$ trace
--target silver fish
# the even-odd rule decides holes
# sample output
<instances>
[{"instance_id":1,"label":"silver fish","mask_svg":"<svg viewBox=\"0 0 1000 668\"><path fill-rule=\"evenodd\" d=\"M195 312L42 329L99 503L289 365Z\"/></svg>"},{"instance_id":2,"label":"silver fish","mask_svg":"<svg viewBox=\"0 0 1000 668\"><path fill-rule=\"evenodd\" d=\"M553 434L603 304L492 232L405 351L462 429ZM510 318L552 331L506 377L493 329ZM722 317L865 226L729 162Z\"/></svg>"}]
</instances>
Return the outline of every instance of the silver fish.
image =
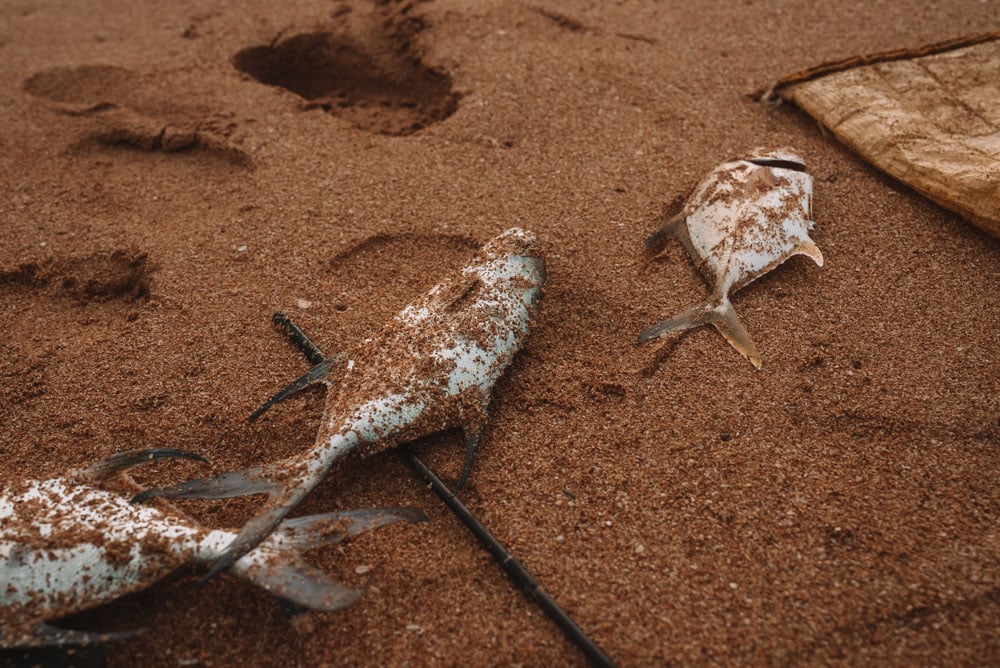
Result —
<instances>
[{"instance_id":1,"label":"silver fish","mask_svg":"<svg viewBox=\"0 0 1000 668\"><path fill-rule=\"evenodd\" d=\"M803 159L792 149L761 150L753 157L720 164L697 186L678 215L645 242L649 250L656 252L669 237L679 240L714 291L709 299L642 332L637 339L639 343L676 331L712 324L730 344L759 369L762 361L756 347L730 303L729 295L770 271L794 255L806 255L822 266L823 254L808 235L814 224L811 218L812 178Z\"/></svg>"},{"instance_id":2,"label":"silver fish","mask_svg":"<svg viewBox=\"0 0 1000 668\"><path fill-rule=\"evenodd\" d=\"M85 644L127 637L129 633L106 634L60 629L46 622L92 607L149 585L184 563L211 564L236 536L234 532L204 528L185 518L153 507L134 506L127 497L101 488L99 483L114 474L141 463L172 457L202 459L196 455L172 448L124 452L58 479L16 481L0 491L0 648ZM289 601L315 610L338 610L354 602L361 592L343 587L300 559L300 551L342 540L392 522L426 520L424 514L410 507L339 512L299 518L283 523L269 539L231 565L231 572Z\"/></svg>"},{"instance_id":3,"label":"silver fish","mask_svg":"<svg viewBox=\"0 0 1000 668\"><path fill-rule=\"evenodd\" d=\"M313 447L303 454L263 466L191 481L137 495L137 502L156 496L172 498L223 498L258 493L270 494L266 509L246 525L208 575L223 569L262 541L325 476L335 463L353 451L371 454L432 433L456 427L464 428L467 446L465 466L455 490L465 483L474 460L494 384L524 344L545 279L545 265L534 234L513 227L486 244L470 263L401 311L375 338L364 341L353 353L325 360L269 400L251 417L313 383L335 387L327 395L324 416ZM335 385L331 377L333 370L339 380Z\"/></svg>"}]
</instances>

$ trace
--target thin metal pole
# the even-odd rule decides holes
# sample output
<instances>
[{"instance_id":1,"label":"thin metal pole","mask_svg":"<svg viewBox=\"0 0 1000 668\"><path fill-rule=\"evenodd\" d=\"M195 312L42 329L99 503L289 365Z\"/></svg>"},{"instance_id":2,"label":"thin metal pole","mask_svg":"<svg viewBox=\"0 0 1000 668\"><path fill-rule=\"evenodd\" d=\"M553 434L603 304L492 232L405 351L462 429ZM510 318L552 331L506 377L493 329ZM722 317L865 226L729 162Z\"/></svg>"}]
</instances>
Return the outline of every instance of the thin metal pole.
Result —
<instances>
[{"instance_id":1,"label":"thin metal pole","mask_svg":"<svg viewBox=\"0 0 1000 668\"><path fill-rule=\"evenodd\" d=\"M403 457L417 473L429 483L432 489L446 505L475 536L512 581L518 586L527 597L538 605L585 655L592 665L602 668L612 668L616 665L600 648L574 621L543 588L537 579L510 553L422 460L415 454L410 446L404 445L399 448ZM273 320L313 364L319 364L327 359L323 353L299 327L284 313L275 313Z\"/></svg>"},{"instance_id":2,"label":"thin metal pole","mask_svg":"<svg viewBox=\"0 0 1000 668\"><path fill-rule=\"evenodd\" d=\"M574 621L542 587L540 583L519 560L515 558L457 498L429 467L413 452L411 446L405 445L400 448L403 458L430 484L432 489L448 507L477 538L514 583L552 619L569 638L586 656L592 665L600 667L614 667L614 663L600 648Z\"/></svg>"}]
</instances>

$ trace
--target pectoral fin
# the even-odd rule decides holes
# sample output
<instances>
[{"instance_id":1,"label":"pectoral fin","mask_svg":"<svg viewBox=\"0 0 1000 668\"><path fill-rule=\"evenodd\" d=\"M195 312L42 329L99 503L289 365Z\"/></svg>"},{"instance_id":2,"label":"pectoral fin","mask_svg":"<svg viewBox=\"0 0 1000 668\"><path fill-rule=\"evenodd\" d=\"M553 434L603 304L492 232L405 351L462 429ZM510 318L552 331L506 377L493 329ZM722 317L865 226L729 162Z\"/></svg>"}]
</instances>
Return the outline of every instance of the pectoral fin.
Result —
<instances>
[{"instance_id":1,"label":"pectoral fin","mask_svg":"<svg viewBox=\"0 0 1000 668\"><path fill-rule=\"evenodd\" d=\"M266 563L244 567L242 562L235 563L234 572L287 601L313 610L330 611L342 609L354 603L362 593L357 590L343 587L321 571L305 563L301 558L301 551L331 544L336 544L365 532L396 522L416 523L426 521L427 517L420 510L410 507L396 507L345 511L302 517L282 522L274 533L278 539L272 544L279 553Z\"/></svg>"},{"instance_id":2,"label":"pectoral fin","mask_svg":"<svg viewBox=\"0 0 1000 668\"><path fill-rule=\"evenodd\" d=\"M333 512L296 518L282 522L276 531L280 538L281 545L300 550L311 549L329 544L337 544L360 534L392 523L401 522L417 523L427 521L427 517L421 510L411 507L393 507Z\"/></svg>"},{"instance_id":3,"label":"pectoral fin","mask_svg":"<svg viewBox=\"0 0 1000 668\"><path fill-rule=\"evenodd\" d=\"M279 485L268 478L263 472L263 467L255 467L241 471L230 472L187 481L168 487L146 490L133 497L132 503L141 503L152 498L187 499L210 499L229 498L262 493L272 493L280 489Z\"/></svg>"},{"instance_id":4,"label":"pectoral fin","mask_svg":"<svg viewBox=\"0 0 1000 668\"><path fill-rule=\"evenodd\" d=\"M338 358L334 357L323 361L314 366L308 371L269 399L249 416L248 421L253 422L271 407L281 402L300 391L314 384L324 382L330 368Z\"/></svg>"},{"instance_id":5,"label":"pectoral fin","mask_svg":"<svg viewBox=\"0 0 1000 668\"><path fill-rule=\"evenodd\" d=\"M349 606L358 600L362 593L360 590L347 588L340 585L318 569L305 563L297 557L262 566L257 566L247 570L243 575L260 587L285 600L308 609L323 611L335 611Z\"/></svg>"},{"instance_id":6,"label":"pectoral fin","mask_svg":"<svg viewBox=\"0 0 1000 668\"><path fill-rule=\"evenodd\" d=\"M670 239L675 239L680 242L690 257L695 260L699 258L699 254L693 246L687 224L687 217L681 213L673 217L664 227L646 239L645 244L647 252L658 255L663 249L665 242Z\"/></svg>"},{"instance_id":7,"label":"pectoral fin","mask_svg":"<svg viewBox=\"0 0 1000 668\"><path fill-rule=\"evenodd\" d=\"M11 648L31 648L77 646L81 646L104 643L114 641L128 639L144 633L142 629L134 631L102 633L59 628L43 622L34 627L29 636L11 645L0 645L0 647Z\"/></svg>"},{"instance_id":8,"label":"pectoral fin","mask_svg":"<svg viewBox=\"0 0 1000 668\"><path fill-rule=\"evenodd\" d=\"M462 470L459 478L453 487L452 493L456 495L463 489L470 475L477 456L482 433L482 426L478 425L475 427L466 429L466 452Z\"/></svg>"},{"instance_id":9,"label":"pectoral fin","mask_svg":"<svg viewBox=\"0 0 1000 668\"><path fill-rule=\"evenodd\" d=\"M824 263L824 259L822 253L813 240L807 237L795 249L795 254L805 255L811 258L818 266L822 267Z\"/></svg>"},{"instance_id":10,"label":"pectoral fin","mask_svg":"<svg viewBox=\"0 0 1000 668\"><path fill-rule=\"evenodd\" d=\"M94 482L99 482L105 480L118 473L142 464L172 458L181 458L208 463L203 457L195 453L173 448L151 448L121 452L99 461L76 473L78 477Z\"/></svg>"}]
</instances>

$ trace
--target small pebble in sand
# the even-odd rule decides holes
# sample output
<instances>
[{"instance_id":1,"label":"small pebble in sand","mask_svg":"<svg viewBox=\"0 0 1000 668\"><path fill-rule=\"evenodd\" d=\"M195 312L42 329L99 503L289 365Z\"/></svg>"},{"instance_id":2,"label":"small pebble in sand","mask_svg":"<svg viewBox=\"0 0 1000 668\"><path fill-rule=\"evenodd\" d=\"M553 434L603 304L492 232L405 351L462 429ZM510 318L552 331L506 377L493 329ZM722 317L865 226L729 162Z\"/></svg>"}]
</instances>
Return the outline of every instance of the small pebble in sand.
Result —
<instances>
[{"instance_id":1,"label":"small pebble in sand","mask_svg":"<svg viewBox=\"0 0 1000 668\"><path fill-rule=\"evenodd\" d=\"M311 301L301 298L296 300L296 306L300 309L304 310L309 308L314 304Z\"/></svg>"},{"instance_id":2,"label":"small pebble in sand","mask_svg":"<svg viewBox=\"0 0 1000 668\"><path fill-rule=\"evenodd\" d=\"M236 251L242 253L247 251L249 246L245 245L241 245L237 247L236 246Z\"/></svg>"},{"instance_id":3,"label":"small pebble in sand","mask_svg":"<svg viewBox=\"0 0 1000 668\"><path fill-rule=\"evenodd\" d=\"M371 565L359 565L354 569L356 574L365 574L371 570Z\"/></svg>"}]
</instances>

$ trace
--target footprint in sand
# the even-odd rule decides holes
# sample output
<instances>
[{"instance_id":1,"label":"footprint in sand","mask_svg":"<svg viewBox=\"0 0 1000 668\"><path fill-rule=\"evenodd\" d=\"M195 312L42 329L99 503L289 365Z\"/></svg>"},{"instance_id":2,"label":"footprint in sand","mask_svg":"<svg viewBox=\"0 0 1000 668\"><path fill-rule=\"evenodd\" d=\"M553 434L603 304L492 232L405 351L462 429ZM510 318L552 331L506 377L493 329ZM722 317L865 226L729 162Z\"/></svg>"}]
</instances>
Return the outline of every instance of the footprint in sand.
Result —
<instances>
[{"instance_id":1,"label":"footprint in sand","mask_svg":"<svg viewBox=\"0 0 1000 668\"><path fill-rule=\"evenodd\" d=\"M448 118L457 108L460 95L453 90L451 76L423 63L415 38L426 27L424 22L415 12L414 3L380 3L362 11L355 11L353 4L343 3L334 12L335 25L327 30L301 33L264 45L247 48L234 55L233 66L262 83L286 89L304 99L302 109L319 108L346 119L362 130L390 136L408 135Z\"/></svg>"},{"instance_id":2,"label":"footprint in sand","mask_svg":"<svg viewBox=\"0 0 1000 668\"><path fill-rule=\"evenodd\" d=\"M130 146L150 151L202 153L244 166L249 166L249 157L244 151L227 140L225 136L229 124L226 118L197 118L188 110L164 100L160 82L123 68L107 65L83 65L74 67L56 67L36 73L25 81L24 90L33 96L48 101L53 108L62 113L91 118L94 124L85 133L83 144L96 143L103 146Z\"/></svg>"},{"instance_id":3,"label":"footprint in sand","mask_svg":"<svg viewBox=\"0 0 1000 668\"><path fill-rule=\"evenodd\" d=\"M315 311L318 319L330 323L336 318L339 340L348 341L370 335L414 298L432 287L448 270L462 266L480 245L475 239L464 235L443 234L389 233L369 236L348 247L329 260L326 270L316 275L316 283L303 293L308 301L316 300L324 305Z\"/></svg>"},{"instance_id":4,"label":"footprint in sand","mask_svg":"<svg viewBox=\"0 0 1000 668\"><path fill-rule=\"evenodd\" d=\"M39 323L35 318L16 315L24 312L26 301L44 298L81 306L90 313L81 320L86 323L107 321L113 314L132 320L138 317L137 305L146 301L150 294L152 267L147 255L133 250L117 250L79 257L57 258L40 263L26 263L11 269L0 268L0 310L14 317L4 325L7 335L19 328L28 332L0 341L0 415L16 406L28 404L45 393L50 363L43 348L34 343ZM65 325L71 329L67 319L79 325L82 313L79 309L60 306L55 309L45 309L54 316L41 328L48 329ZM15 340L29 343L26 347L19 347Z\"/></svg>"},{"instance_id":5,"label":"footprint in sand","mask_svg":"<svg viewBox=\"0 0 1000 668\"><path fill-rule=\"evenodd\" d=\"M27 263L10 270L0 270L0 295L6 295L16 291L28 290L54 298L67 297L82 304L115 300L134 302L147 299L150 294L152 267L147 255L138 251L118 249L114 251L97 253L88 256L51 259L41 263Z\"/></svg>"}]
</instances>

